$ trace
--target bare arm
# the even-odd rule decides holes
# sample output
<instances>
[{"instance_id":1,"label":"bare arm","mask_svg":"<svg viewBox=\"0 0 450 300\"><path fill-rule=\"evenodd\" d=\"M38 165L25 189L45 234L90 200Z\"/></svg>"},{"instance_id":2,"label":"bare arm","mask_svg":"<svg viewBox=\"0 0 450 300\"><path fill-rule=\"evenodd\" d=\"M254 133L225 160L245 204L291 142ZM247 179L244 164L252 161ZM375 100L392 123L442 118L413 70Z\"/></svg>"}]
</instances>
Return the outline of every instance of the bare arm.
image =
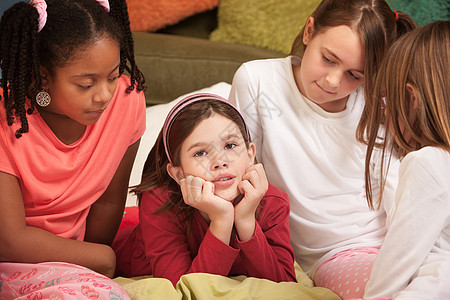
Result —
<instances>
[{"instance_id":1,"label":"bare arm","mask_svg":"<svg viewBox=\"0 0 450 300\"><path fill-rule=\"evenodd\" d=\"M92 205L87 220L85 241L110 245L112 242L117 232L123 215L128 189L129 180L132 168L139 145L140 139L128 148L114 176L103 195Z\"/></svg>"},{"instance_id":2,"label":"bare arm","mask_svg":"<svg viewBox=\"0 0 450 300\"><path fill-rule=\"evenodd\" d=\"M84 266L110 277L113 277L115 266L115 255L111 248L105 245L91 243L63 238L39 228L28 226L26 225L25 212L20 186L18 178L12 175L0 172L0 260L18 262L35 263L49 261L59 261L72 263Z\"/></svg>"}]
</instances>

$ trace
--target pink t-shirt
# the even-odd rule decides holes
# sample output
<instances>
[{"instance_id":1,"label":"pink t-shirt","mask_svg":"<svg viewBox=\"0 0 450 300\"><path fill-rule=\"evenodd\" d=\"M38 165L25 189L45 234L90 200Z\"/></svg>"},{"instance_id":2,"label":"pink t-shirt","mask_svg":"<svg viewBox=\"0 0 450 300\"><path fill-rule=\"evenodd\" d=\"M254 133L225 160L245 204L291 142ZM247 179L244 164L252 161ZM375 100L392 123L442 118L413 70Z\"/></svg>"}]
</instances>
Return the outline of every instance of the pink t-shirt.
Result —
<instances>
[{"instance_id":1,"label":"pink t-shirt","mask_svg":"<svg viewBox=\"0 0 450 300\"><path fill-rule=\"evenodd\" d=\"M112 179L127 148L139 139L145 131L145 99L143 93L134 91L128 94L124 91L130 85L129 77L121 76L118 81L118 85L114 95L108 106L98 121L92 125L88 125L85 132L79 140L69 145L62 143L47 125L36 110L32 115L28 115L29 131L20 138L16 140L15 133L20 124L7 125L3 101L0 101L0 171L11 174L19 178L25 209L27 225L40 228L66 238L83 240L85 232L86 220L90 207L104 192Z\"/></svg>"}]
</instances>

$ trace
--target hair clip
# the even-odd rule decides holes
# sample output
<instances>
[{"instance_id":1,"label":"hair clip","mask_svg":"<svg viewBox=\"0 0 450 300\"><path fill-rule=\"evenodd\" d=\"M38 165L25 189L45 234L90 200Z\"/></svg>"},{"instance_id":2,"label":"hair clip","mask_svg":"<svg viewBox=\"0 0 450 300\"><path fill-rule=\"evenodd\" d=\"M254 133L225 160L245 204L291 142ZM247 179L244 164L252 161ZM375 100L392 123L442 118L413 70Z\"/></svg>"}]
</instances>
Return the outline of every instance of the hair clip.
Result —
<instances>
[{"instance_id":1,"label":"hair clip","mask_svg":"<svg viewBox=\"0 0 450 300\"><path fill-rule=\"evenodd\" d=\"M37 11L39 15L38 24L38 32L40 32L42 30L46 23L47 17L47 5L45 1L43 0L32 0L28 3L34 6Z\"/></svg>"},{"instance_id":2,"label":"hair clip","mask_svg":"<svg viewBox=\"0 0 450 300\"><path fill-rule=\"evenodd\" d=\"M47 5L45 1L46 0L30 0L29 4L33 5L38 12L39 16L38 23L38 33L42 30L46 23L47 19ZM108 12L110 11L110 7L109 2L108 0L95 0Z\"/></svg>"},{"instance_id":3,"label":"hair clip","mask_svg":"<svg viewBox=\"0 0 450 300\"><path fill-rule=\"evenodd\" d=\"M398 14L398 12L394 10L393 11L394 15L395 13L395 20L397 21L399 17Z\"/></svg>"}]
</instances>

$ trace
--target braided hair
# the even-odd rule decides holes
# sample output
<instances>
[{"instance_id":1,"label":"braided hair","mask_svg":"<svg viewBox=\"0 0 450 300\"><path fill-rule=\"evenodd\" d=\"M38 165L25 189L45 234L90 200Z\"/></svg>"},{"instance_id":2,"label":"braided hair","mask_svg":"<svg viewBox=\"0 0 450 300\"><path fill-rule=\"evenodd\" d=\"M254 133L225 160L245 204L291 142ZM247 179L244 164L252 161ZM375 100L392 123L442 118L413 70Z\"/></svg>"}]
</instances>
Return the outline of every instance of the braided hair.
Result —
<instances>
[{"instance_id":1,"label":"braided hair","mask_svg":"<svg viewBox=\"0 0 450 300\"><path fill-rule=\"evenodd\" d=\"M3 91L2 97L6 111L7 122L10 127L17 118L22 126L16 131L16 138L29 131L27 114L32 114L35 108L35 104L32 100L30 107L26 111L26 99L33 99L32 95L41 90L42 81L40 73L41 66L53 74L55 69L67 65L79 51L84 49L100 38L106 36L116 41L120 47L120 57L119 74L128 73L131 78L131 85L125 90L128 94L135 89L139 91L145 90L145 80L143 75L136 65L134 54L134 44L125 0L110 0L110 10L109 14L96 0L47 0L47 21L42 30L38 33L38 24L39 14L33 5L23 2L16 3L3 14L0 23L0 66L2 73L0 84Z\"/></svg>"}]
</instances>

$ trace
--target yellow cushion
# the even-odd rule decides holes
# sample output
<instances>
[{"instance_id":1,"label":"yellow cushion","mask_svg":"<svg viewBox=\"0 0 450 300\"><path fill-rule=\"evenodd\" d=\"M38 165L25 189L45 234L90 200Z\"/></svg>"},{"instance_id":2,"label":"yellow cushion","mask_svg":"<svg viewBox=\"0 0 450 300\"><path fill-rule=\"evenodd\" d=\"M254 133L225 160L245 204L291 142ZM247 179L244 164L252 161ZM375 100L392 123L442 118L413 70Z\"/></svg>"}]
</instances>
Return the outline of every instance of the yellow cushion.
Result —
<instances>
[{"instance_id":1,"label":"yellow cushion","mask_svg":"<svg viewBox=\"0 0 450 300\"><path fill-rule=\"evenodd\" d=\"M307 19L320 2L320 0L220 0L218 11L218 28L211 33L210 38L212 40L256 46L273 50L287 54L290 52L291 46L295 38L305 23Z\"/></svg>"}]
</instances>

